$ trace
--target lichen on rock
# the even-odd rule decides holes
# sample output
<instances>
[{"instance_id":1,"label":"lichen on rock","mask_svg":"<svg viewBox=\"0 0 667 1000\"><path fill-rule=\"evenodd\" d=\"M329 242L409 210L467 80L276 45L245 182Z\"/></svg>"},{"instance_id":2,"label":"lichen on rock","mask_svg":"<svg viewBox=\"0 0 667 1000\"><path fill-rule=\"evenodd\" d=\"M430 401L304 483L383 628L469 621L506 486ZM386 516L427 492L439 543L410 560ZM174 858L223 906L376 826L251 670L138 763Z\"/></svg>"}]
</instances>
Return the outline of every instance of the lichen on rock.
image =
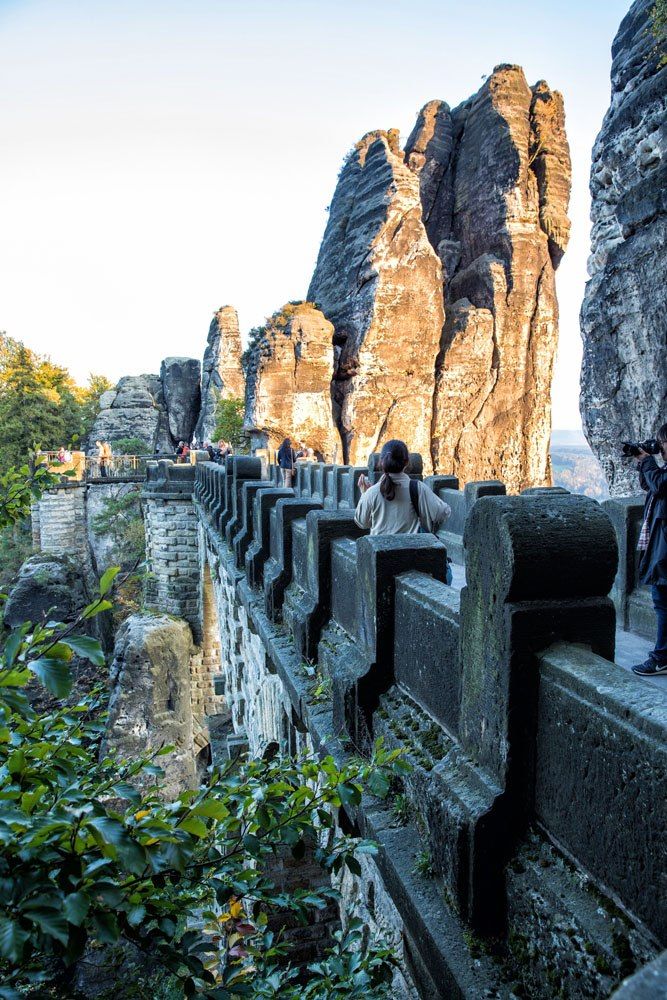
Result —
<instances>
[{"instance_id":1,"label":"lichen on rock","mask_svg":"<svg viewBox=\"0 0 667 1000\"><path fill-rule=\"evenodd\" d=\"M105 743L107 748L115 750L121 758L136 759L168 745L175 747L171 753L160 758L160 763L165 772L163 791L166 798L172 798L196 784L196 764L191 693L190 662L194 649L191 630L185 621L166 615L138 613L126 619L117 634L110 676L111 690Z\"/></svg>"}]
</instances>

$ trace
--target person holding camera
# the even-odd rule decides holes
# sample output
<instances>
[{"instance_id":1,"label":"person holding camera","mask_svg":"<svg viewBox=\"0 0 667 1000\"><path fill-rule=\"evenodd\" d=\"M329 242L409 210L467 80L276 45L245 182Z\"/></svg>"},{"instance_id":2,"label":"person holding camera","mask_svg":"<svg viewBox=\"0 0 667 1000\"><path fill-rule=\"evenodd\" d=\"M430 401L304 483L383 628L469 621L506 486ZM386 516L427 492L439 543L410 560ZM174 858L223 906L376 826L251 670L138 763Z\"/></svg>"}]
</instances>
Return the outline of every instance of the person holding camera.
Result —
<instances>
[{"instance_id":1,"label":"person holding camera","mask_svg":"<svg viewBox=\"0 0 667 1000\"><path fill-rule=\"evenodd\" d=\"M655 441L639 444L633 454L638 468L641 488L647 492L643 523L638 543L640 553L639 572L639 583L651 586L653 602L657 619L657 634L655 647L645 662L632 667L634 673L641 676L655 676L667 674L667 465L659 466L654 455L659 453L666 464L667 462L667 422L659 428Z\"/></svg>"}]
</instances>

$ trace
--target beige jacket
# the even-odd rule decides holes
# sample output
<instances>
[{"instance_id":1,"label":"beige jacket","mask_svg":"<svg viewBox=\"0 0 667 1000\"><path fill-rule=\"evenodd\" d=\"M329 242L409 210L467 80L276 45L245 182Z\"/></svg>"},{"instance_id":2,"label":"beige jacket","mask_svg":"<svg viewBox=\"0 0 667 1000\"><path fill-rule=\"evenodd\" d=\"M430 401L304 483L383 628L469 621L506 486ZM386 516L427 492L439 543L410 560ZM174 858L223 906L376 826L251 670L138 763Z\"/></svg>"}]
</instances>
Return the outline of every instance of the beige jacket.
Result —
<instances>
[{"instance_id":1,"label":"beige jacket","mask_svg":"<svg viewBox=\"0 0 667 1000\"><path fill-rule=\"evenodd\" d=\"M387 534L418 533L420 526L429 531L435 530L451 515L451 508L423 483L419 482L419 520L416 515L409 494L409 476L404 473L390 475L396 486L396 492L393 500L387 501L380 492L380 483L373 485L361 496L355 512L355 521L360 527L369 529L372 535Z\"/></svg>"}]
</instances>

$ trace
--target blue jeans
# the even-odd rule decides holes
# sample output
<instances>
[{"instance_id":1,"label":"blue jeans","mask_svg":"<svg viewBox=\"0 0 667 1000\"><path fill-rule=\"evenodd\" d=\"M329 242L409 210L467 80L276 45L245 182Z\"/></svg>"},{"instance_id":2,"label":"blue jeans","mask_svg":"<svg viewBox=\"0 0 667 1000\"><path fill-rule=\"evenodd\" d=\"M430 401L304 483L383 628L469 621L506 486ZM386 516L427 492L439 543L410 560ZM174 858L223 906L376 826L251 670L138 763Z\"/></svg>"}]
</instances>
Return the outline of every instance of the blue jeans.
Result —
<instances>
[{"instance_id":1,"label":"blue jeans","mask_svg":"<svg viewBox=\"0 0 667 1000\"><path fill-rule=\"evenodd\" d=\"M662 666L667 663L667 585L664 584L652 585L652 597L657 619L657 635L655 648L652 654L653 659Z\"/></svg>"}]
</instances>

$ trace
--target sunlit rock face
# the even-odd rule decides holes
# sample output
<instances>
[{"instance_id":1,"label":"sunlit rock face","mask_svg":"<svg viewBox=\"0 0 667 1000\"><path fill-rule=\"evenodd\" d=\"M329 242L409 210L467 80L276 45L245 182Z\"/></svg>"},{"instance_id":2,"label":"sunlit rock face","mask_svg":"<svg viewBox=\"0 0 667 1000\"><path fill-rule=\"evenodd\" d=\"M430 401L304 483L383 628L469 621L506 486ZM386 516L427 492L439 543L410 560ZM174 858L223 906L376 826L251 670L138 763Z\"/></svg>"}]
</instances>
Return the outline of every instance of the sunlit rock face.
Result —
<instances>
[{"instance_id":1,"label":"sunlit rock face","mask_svg":"<svg viewBox=\"0 0 667 1000\"><path fill-rule=\"evenodd\" d=\"M659 66L659 40L653 35L651 19L652 0L637 0L624 18L612 46L611 103L594 146L590 180L592 231L588 281L581 312L581 328L584 347L581 386L581 411L585 433L607 476L611 494L637 492L635 466L620 458L620 441L650 437L667 418L667 106L667 65Z\"/></svg>"},{"instance_id":2,"label":"sunlit rock face","mask_svg":"<svg viewBox=\"0 0 667 1000\"><path fill-rule=\"evenodd\" d=\"M335 367L332 391L334 418L341 434L345 461L360 465L385 441L393 437L409 438L412 449L429 457L435 363L444 319L440 262L428 238L423 221L418 176L405 165L396 131L368 133L357 145L344 164L330 208L330 214L308 295L335 326Z\"/></svg>"},{"instance_id":3,"label":"sunlit rock face","mask_svg":"<svg viewBox=\"0 0 667 1000\"><path fill-rule=\"evenodd\" d=\"M309 294L335 326L335 368L332 398L347 460L360 463L390 437L402 437L438 471L457 474L462 480L501 478L511 490L549 483L550 389L559 326L554 277L569 238L568 204L571 172L561 96L541 81L530 88L519 66L499 66L476 95L452 111L443 101L430 101L423 109L402 153L396 131L368 133L351 153L341 171Z\"/></svg>"},{"instance_id":4,"label":"sunlit rock face","mask_svg":"<svg viewBox=\"0 0 667 1000\"><path fill-rule=\"evenodd\" d=\"M232 306L226 305L215 313L210 326L202 365L201 408L195 430L196 439L201 442L211 439L215 428L217 406L220 399L244 399L244 378L241 363L241 339L237 312Z\"/></svg>"},{"instance_id":5,"label":"sunlit rock face","mask_svg":"<svg viewBox=\"0 0 667 1000\"><path fill-rule=\"evenodd\" d=\"M297 442L302 441L326 461L341 461L342 456L339 437L333 423L330 387L333 371L333 326L311 302L286 305L272 316L245 354L246 393L245 427L259 443L275 449L286 436Z\"/></svg>"},{"instance_id":6,"label":"sunlit rock face","mask_svg":"<svg viewBox=\"0 0 667 1000\"><path fill-rule=\"evenodd\" d=\"M432 101L423 108L406 146L406 163L419 175L424 219L429 238L442 262L446 319L435 370L431 451L435 470L455 473L464 481L485 478L501 478L511 490L549 483L550 387L559 326L554 275L570 236L567 209L570 187L570 158L565 134L562 96L541 82L529 88L520 66L497 67L476 95L452 111L444 102Z\"/></svg>"}]
</instances>

